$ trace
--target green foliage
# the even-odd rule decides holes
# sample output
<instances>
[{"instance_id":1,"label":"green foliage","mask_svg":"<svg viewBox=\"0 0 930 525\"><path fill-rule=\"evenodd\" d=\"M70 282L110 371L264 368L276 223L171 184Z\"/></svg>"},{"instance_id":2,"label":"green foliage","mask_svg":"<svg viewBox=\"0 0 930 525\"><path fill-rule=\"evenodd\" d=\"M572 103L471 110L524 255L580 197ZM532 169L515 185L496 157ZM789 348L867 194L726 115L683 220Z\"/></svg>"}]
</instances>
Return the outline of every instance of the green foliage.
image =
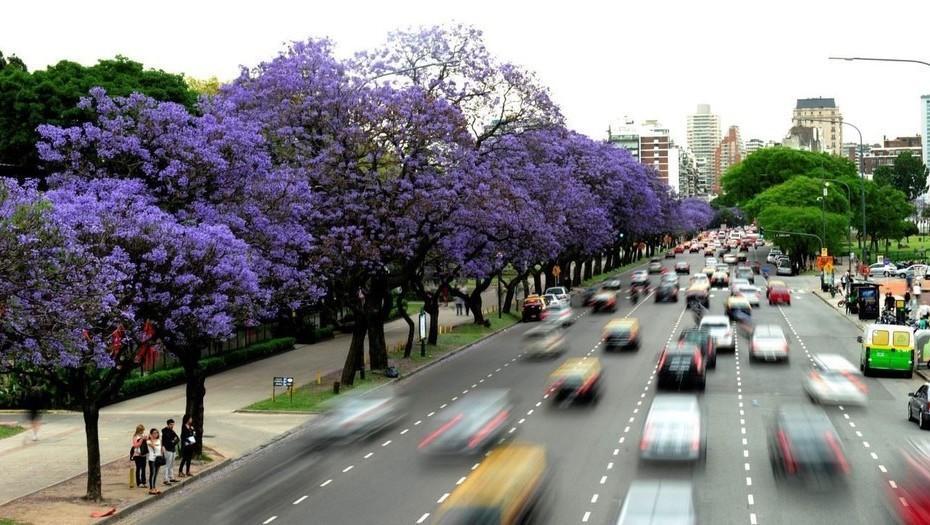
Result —
<instances>
[{"instance_id":1,"label":"green foliage","mask_svg":"<svg viewBox=\"0 0 930 525\"><path fill-rule=\"evenodd\" d=\"M901 238L904 238L919 234L919 230L916 224L911 221L903 220L900 228Z\"/></svg>"},{"instance_id":2,"label":"green foliage","mask_svg":"<svg viewBox=\"0 0 930 525\"><path fill-rule=\"evenodd\" d=\"M743 205L742 209L751 217L755 217L770 206L781 205L821 207L819 199L823 194L823 181L805 176L796 176L781 184L769 188L758 194ZM831 185L826 198L826 211L845 214L849 212L849 207L846 192Z\"/></svg>"},{"instance_id":3,"label":"green foliage","mask_svg":"<svg viewBox=\"0 0 930 525\"><path fill-rule=\"evenodd\" d=\"M200 95L213 96L217 94L221 86L220 82L216 76L213 76L207 79L198 79L190 77L185 78L190 89Z\"/></svg>"},{"instance_id":4,"label":"green foliage","mask_svg":"<svg viewBox=\"0 0 930 525\"><path fill-rule=\"evenodd\" d=\"M31 172L38 166L35 145L37 140L36 127L41 124L74 125L86 120L85 111L75 107L80 98L87 95L91 87L102 86L110 95L125 96L135 92L140 92L159 100L177 102L193 109L197 100L197 94L189 88L182 75L144 68L142 64L120 56L113 59L100 61L95 65L87 67L70 61L62 61L46 69L29 73L16 57L0 58L0 162L20 166Z\"/></svg>"},{"instance_id":5,"label":"green foliage","mask_svg":"<svg viewBox=\"0 0 930 525\"><path fill-rule=\"evenodd\" d=\"M847 218L844 214L830 213L823 214L819 206L790 206L774 205L766 208L758 217L758 222L766 231L766 239L773 239L778 246L787 250L790 255L797 260L798 256L818 254L820 243L816 238L796 235L785 235L777 233L771 230L779 230L787 232L796 232L823 237L824 233L824 222L826 226L826 234L825 245L831 253L837 253L841 245L845 242L847 227Z\"/></svg>"},{"instance_id":6,"label":"green foliage","mask_svg":"<svg viewBox=\"0 0 930 525\"><path fill-rule=\"evenodd\" d=\"M249 362L276 354L293 348L295 342L294 338L280 338L266 341L249 346L245 348L217 356L202 359L199 363L208 375L220 372ZM125 381L118 396L121 399L127 399L184 383L185 377L183 368L174 368L153 372L141 377L130 378Z\"/></svg>"},{"instance_id":7,"label":"green foliage","mask_svg":"<svg viewBox=\"0 0 930 525\"><path fill-rule=\"evenodd\" d=\"M925 219L930 219L930 207L925 207L921 212L921 217Z\"/></svg>"},{"instance_id":8,"label":"green foliage","mask_svg":"<svg viewBox=\"0 0 930 525\"><path fill-rule=\"evenodd\" d=\"M0 51L0 71L8 68L21 70L22 71L27 71L27 68L24 62L18 57L15 54L8 57L5 57L2 51Z\"/></svg>"},{"instance_id":9,"label":"green foliage","mask_svg":"<svg viewBox=\"0 0 930 525\"><path fill-rule=\"evenodd\" d=\"M751 199L756 195L793 177L801 175L816 179L821 178L834 178L855 176L857 172L853 163L846 158L823 153L816 153L777 147L763 149L755 152L744 160L728 169L722 178L722 185L729 205L739 205Z\"/></svg>"},{"instance_id":10,"label":"green foliage","mask_svg":"<svg viewBox=\"0 0 930 525\"><path fill-rule=\"evenodd\" d=\"M905 194L908 200L912 201L927 190L927 182L928 170L919 157L915 156L908 150L899 154L895 159L892 166L880 166L874 170L873 179L878 185L887 185L899 190Z\"/></svg>"}]
</instances>

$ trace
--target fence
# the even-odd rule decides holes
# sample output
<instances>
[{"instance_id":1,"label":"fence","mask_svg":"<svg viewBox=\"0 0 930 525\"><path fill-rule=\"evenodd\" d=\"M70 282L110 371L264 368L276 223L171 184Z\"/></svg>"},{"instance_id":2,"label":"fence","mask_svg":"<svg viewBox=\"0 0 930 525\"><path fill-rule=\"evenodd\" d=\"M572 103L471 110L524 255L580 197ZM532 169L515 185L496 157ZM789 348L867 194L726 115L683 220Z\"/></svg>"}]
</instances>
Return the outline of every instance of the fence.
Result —
<instances>
[{"instance_id":1,"label":"fence","mask_svg":"<svg viewBox=\"0 0 930 525\"><path fill-rule=\"evenodd\" d=\"M206 349L204 357L210 357L222 355L228 352L235 351L250 345L272 339L277 327L276 323L264 324L257 327L237 329L235 335L223 341L211 343ZM170 352L162 351L154 366L146 371L140 363L139 375L163 369L174 368L180 366L180 361Z\"/></svg>"}]
</instances>

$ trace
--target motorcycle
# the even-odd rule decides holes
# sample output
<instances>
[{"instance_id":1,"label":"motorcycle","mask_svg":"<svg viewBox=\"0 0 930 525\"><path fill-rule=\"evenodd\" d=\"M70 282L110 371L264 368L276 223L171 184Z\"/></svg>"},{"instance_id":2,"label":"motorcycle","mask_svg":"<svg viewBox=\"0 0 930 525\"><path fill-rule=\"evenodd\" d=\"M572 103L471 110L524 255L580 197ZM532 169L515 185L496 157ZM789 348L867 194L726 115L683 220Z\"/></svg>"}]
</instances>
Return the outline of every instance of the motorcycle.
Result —
<instances>
[{"instance_id":1,"label":"motorcycle","mask_svg":"<svg viewBox=\"0 0 930 525\"><path fill-rule=\"evenodd\" d=\"M631 288L630 296L633 304L637 304L639 296L638 290L636 287L632 287L634 288Z\"/></svg>"}]
</instances>

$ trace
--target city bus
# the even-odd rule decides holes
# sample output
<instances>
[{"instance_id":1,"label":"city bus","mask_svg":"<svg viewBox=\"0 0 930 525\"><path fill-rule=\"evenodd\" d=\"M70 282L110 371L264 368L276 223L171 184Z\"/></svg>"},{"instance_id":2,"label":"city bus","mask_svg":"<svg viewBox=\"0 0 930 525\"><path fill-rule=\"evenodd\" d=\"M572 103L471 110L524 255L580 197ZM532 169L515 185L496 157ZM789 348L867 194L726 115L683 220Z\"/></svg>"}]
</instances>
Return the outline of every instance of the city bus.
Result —
<instances>
[{"instance_id":1,"label":"city bus","mask_svg":"<svg viewBox=\"0 0 930 525\"><path fill-rule=\"evenodd\" d=\"M871 324L866 327L863 335L857 338L861 345L860 364L860 369L867 376L873 375L875 371L901 372L908 378L912 378L915 355L915 341L913 332L908 326L883 324Z\"/></svg>"}]
</instances>

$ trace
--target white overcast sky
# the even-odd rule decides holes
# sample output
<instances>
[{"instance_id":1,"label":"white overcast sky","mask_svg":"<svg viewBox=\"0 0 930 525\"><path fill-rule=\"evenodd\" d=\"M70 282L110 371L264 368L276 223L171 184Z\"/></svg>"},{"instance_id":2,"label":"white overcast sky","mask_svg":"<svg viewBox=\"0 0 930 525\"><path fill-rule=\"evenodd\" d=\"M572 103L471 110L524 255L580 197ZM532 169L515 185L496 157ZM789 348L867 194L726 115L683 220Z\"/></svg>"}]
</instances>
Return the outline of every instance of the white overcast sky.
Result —
<instances>
[{"instance_id":1,"label":"white overcast sky","mask_svg":"<svg viewBox=\"0 0 930 525\"><path fill-rule=\"evenodd\" d=\"M254 65L275 55L287 41L326 36L334 40L341 55L378 45L390 29L455 22L470 23L484 30L488 47L496 56L536 71L562 109L571 128L601 139L610 121L627 114L639 120L654 118L671 128L674 138L683 142L686 116L699 103L710 103L724 126L740 125L743 138L781 139L788 129L795 98L834 97L847 120L862 128L866 142L920 132L919 96L930 92L930 66L828 61L830 55L894 57L930 61L930 3L925 0L869 2L857 0L783 0L776 2L707 0L661 1L656 0L570 1L372 1L332 0L320 2L163 0L159 2L29 0L4 4L0 50L21 56L32 70L65 58L89 65L100 58L123 54L146 65L198 77L233 78L241 65ZM854 140L847 130L844 141Z\"/></svg>"}]
</instances>

